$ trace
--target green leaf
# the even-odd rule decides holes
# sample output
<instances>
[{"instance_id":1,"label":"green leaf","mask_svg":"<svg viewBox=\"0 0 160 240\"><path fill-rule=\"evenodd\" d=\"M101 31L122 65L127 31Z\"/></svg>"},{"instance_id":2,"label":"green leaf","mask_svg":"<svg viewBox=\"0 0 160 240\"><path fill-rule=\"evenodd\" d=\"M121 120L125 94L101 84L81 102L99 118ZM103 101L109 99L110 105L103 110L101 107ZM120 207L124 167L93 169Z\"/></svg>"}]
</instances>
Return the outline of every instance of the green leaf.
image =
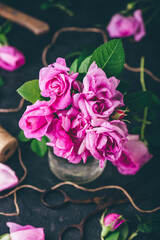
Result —
<instances>
[{"instance_id":1,"label":"green leaf","mask_svg":"<svg viewBox=\"0 0 160 240\"><path fill-rule=\"evenodd\" d=\"M34 103L38 100L42 100L42 98L40 94L39 84L39 80L35 79L36 80L32 80L25 83L19 88L18 87L17 91L22 97L28 101L31 101L29 102Z\"/></svg>"},{"instance_id":2,"label":"green leaf","mask_svg":"<svg viewBox=\"0 0 160 240\"><path fill-rule=\"evenodd\" d=\"M12 27L12 25L10 21L6 21L0 28L0 32L4 34L6 34L10 32Z\"/></svg>"},{"instance_id":3,"label":"green leaf","mask_svg":"<svg viewBox=\"0 0 160 240\"><path fill-rule=\"evenodd\" d=\"M141 92L136 92L129 95L125 98L125 105L130 109L133 111L140 111L142 110L149 105L151 100L152 94L150 91L143 91L145 92L139 91Z\"/></svg>"},{"instance_id":4,"label":"green leaf","mask_svg":"<svg viewBox=\"0 0 160 240\"><path fill-rule=\"evenodd\" d=\"M98 66L99 67L106 73L107 77L111 77L112 76L118 77L122 71L124 66L125 60L125 56L123 46L121 40L122 39L114 39L102 45L95 50L92 55L89 65L90 65L95 61Z\"/></svg>"},{"instance_id":5,"label":"green leaf","mask_svg":"<svg viewBox=\"0 0 160 240\"><path fill-rule=\"evenodd\" d=\"M31 138L26 138L23 131L21 130L18 136L18 139L22 142L27 142L31 140Z\"/></svg>"},{"instance_id":6,"label":"green leaf","mask_svg":"<svg viewBox=\"0 0 160 240\"><path fill-rule=\"evenodd\" d=\"M130 83L126 82L127 81L120 80L120 82L117 88L117 90L121 92L123 94L124 94L129 90L131 86Z\"/></svg>"},{"instance_id":7,"label":"green leaf","mask_svg":"<svg viewBox=\"0 0 160 240\"><path fill-rule=\"evenodd\" d=\"M38 139L33 139L31 142L31 147L32 151L36 153L38 156L42 157L46 154L48 150L48 146L46 144L47 140L46 142L46 137L44 136L41 140L41 141L36 140Z\"/></svg>"},{"instance_id":8,"label":"green leaf","mask_svg":"<svg viewBox=\"0 0 160 240\"><path fill-rule=\"evenodd\" d=\"M70 67L70 72L72 72L72 70L75 74L78 70L78 58L76 58L73 62L71 66Z\"/></svg>"},{"instance_id":9,"label":"green leaf","mask_svg":"<svg viewBox=\"0 0 160 240\"><path fill-rule=\"evenodd\" d=\"M0 239L3 240L11 240L10 234L5 234L1 236L0 235Z\"/></svg>"},{"instance_id":10,"label":"green leaf","mask_svg":"<svg viewBox=\"0 0 160 240\"><path fill-rule=\"evenodd\" d=\"M65 58L68 59L79 56L82 54L82 51L75 51L77 52L73 52L66 55Z\"/></svg>"},{"instance_id":11,"label":"green leaf","mask_svg":"<svg viewBox=\"0 0 160 240\"><path fill-rule=\"evenodd\" d=\"M4 35L6 34L0 33L0 43L1 45L5 45L8 44L8 41L6 36Z\"/></svg>"},{"instance_id":12,"label":"green leaf","mask_svg":"<svg viewBox=\"0 0 160 240\"><path fill-rule=\"evenodd\" d=\"M107 240L118 240L120 234L121 233L117 231L115 232L114 232L108 235L103 239Z\"/></svg>"},{"instance_id":13,"label":"green leaf","mask_svg":"<svg viewBox=\"0 0 160 240\"><path fill-rule=\"evenodd\" d=\"M1 88L4 84L4 82L1 76L0 79L0 86Z\"/></svg>"},{"instance_id":14,"label":"green leaf","mask_svg":"<svg viewBox=\"0 0 160 240\"><path fill-rule=\"evenodd\" d=\"M92 56L89 56L85 58L80 65L79 69L78 70L79 73L86 73L88 69L89 64L91 57Z\"/></svg>"},{"instance_id":15,"label":"green leaf","mask_svg":"<svg viewBox=\"0 0 160 240\"><path fill-rule=\"evenodd\" d=\"M119 240L126 240L128 236L129 232L129 230L127 222L125 222L119 227L118 231L119 229L120 235L118 239Z\"/></svg>"},{"instance_id":16,"label":"green leaf","mask_svg":"<svg viewBox=\"0 0 160 240\"><path fill-rule=\"evenodd\" d=\"M42 9L40 10L45 10L49 8L54 7L54 3L52 2L46 2L42 3L40 7Z\"/></svg>"},{"instance_id":17,"label":"green leaf","mask_svg":"<svg viewBox=\"0 0 160 240\"><path fill-rule=\"evenodd\" d=\"M151 233L153 230L151 225L149 224L151 223L143 223L138 226L138 230L143 233Z\"/></svg>"}]
</instances>

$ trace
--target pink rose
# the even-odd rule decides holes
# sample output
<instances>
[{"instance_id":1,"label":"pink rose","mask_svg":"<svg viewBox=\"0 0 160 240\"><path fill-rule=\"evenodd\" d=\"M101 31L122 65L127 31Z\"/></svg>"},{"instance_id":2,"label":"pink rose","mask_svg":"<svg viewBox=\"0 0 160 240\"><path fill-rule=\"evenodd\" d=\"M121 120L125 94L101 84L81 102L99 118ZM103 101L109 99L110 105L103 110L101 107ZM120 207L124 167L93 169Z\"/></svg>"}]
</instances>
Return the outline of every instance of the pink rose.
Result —
<instances>
[{"instance_id":1,"label":"pink rose","mask_svg":"<svg viewBox=\"0 0 160 240\"><path fill-rule=\"evenodd\" d=\"M39 84L42 96L52 98L52 107L59 110L68 107L71 102L71 91L72 83L74 82L78 75L78 73L74 73L70 74L68 73L70 69L66 66L66 64L65 59L61 58L58 58L55 63L52 64L47 67L45 67L40 70L39 79Z\"/></svg>"},{"instance_id":2,"label":"pink rose","mask_svg":"<svg viewBox=\"0 0 160 240\"><path fill-rule=\"evenodd\" d=\"M33 105L28 106L25 112L19 122L19 127L23 130L26 137L29 138L35 138L39 140L47 133L47 131L55 116L54 117L53 111L49 106L49 102L45 101L41 101L37 100Z\"/></svg>"},{"instance_id":3,"label":"pink rose","mask_svg":"<svg viewBox=\"0 0 160 240\"><path fill-rule=\"evenodd\" d=\"M69 134L71 137L74 144L74 149L77 155L80 155L83 160L84 164L86 162L88 157L91 155L89 151L86 148L86 130L90 128L91 126L91 122L84 118L83 114L75 109L73 108L71 108L66 115L66 119L64 121L65 123L67 118L70 122L70 126L68 130Z\"/></svg>"},{"instance_id":4,"label":"pink rose","mask_svg":"<svg viewBox=\"0 0 160 240\"><path fill-rule=\"evenodd\" d=\"M140 168L152 158L152 155L149 153L147 148L145 144L139 140L139 136L137 135L129 135L128 138L128 142L123 143L123 147L121 155L116 161L112 162L117 168L120 173L124 175L135 175Z\"/></svg>"},{"instance_id":5,"label":"pink rose","mask_svg":"<svg viewBox=\"0 0 160 240\"><path fill-rule=\"evenodd\" d=\"M102 216L100 222L102 226L101 239L105 239L103 238L106 237L110 231L111 232L112 232L118 228L121 224L125 222L125 219L122 217L123 216L116 213L112 213L108 215L104 218L104 213Z\"/></svg>"},{"instance_id":6,"label":"pink rose","mask_svg":"<svg viewBox=\"0 0 160 240\"><path fill-rule=\"evenodd\" d=\"M96 126L97 123L98 127L94 127L93 129L87 130L86 141L86 147L97 160L100 160L100 166L103 167L104 165L105 160L109 160L113 162L117 160L116 159L120 157L122 149L122 144L126 141L126 137L128 133L127 128L124 122L117 120L116 120L109 122L106 121L101 123L100 127L99 125L99 121L95 120L95 124ZM92 125L94 125L93 121L92 120Z\"/></svg>"},{"instance_id":7,"label":"pink rose","mask_svg":"<svg viewBox=\"0 0 160 240\"><path fill-rule=\"evenodd\" d=\"M7 226L9 227L10 231L10 235L12 240L45 240L44 229L42 228L36 228L30 225L22 226L18 224L11 222L7 222Z\"/></svg>"},{"instance_id":8,"label":"pink rose","mask_svg":"<svg viewBox=\"0 0 160 240\"><path fill-rule=\"evenodd\" d=\"M120 81L115 78L116 77L107 78L106 75L102 69L98 68L97 63L93 62L90 67L83 81L84 88L82 92L83 93L78 93L73 96L73 105L78 109L80 109L86 119L93 118L109 118L109 117L117 107L120 107L124 105L123 100L123 95L118 91L116 89Z\"/></svg>"},{"instance_id":9,"label":"pink rose","mask_svg":"<svg viewBox=\"0 0 160 240\"><path fill-rule=\"evenodd\" d=\"M8 166L2 163L0 163L0 192L7 189L11 188L15 186L19 183L19 181L14 171Z\"/></svg>"},{"instance_id":10,"label":"pink rose","mask_svg":"<svg viewBox=\"0 0 160 240\"><path fill-rule=\"evenodd\" d=\"M73 163L76 164L80 162L82 158L85 163L87 159L87 158L90 154L88 150L86 148L85 142L85 138L86 132L85 132L89 125L87 121L83 117L76 109L71 108L68 112L67 110L57 112L59 118L55 120L55 123L53 127L47 136L51 139L51 142L46 145L53 146L54 152L57 156L62 157L68 159L68 161Z\"/></svg>"},{"instance_id":11,"label":"pink rose","mask_svg":"<svg viewBox=\"0 0 160 240\"><path fill-rule=\"evenodd\" d=\"M23 54L18 50L15 48L11 46L4 46L0 47L0 67L8 71L13 71L18 68L25 64L25 58Z\"/></svg>"},{"instance_id":12,"label":"pink rose","mask_svg":"<svg viewBox=\"0 0 160 240\"><path fill-rule=\"evenodd\" d=\"M73 163L77 163L81 161L81 157L75 153L74 148L74 144L71 137L68 132L64 129L64 124L63 117L62 117L58 119L53 129L52 134L52 136L50 132L50 136L51 142L46 145L48 145L53 147L54 154L58 156L63 158L68 159L68 161ZM65 127L67 127L67 123L65 123ZM68 121L68 124L70 124L70 121Z\"/></svg>"},{"instance_id":13,"label":"pink rose","mask_svg":"<svg viewBox=\"0 0 160 240\"><path fill-rule=\"evenodd\" d=\"M112 17L110 22L107 27L107 31L108 31L111 38L118 37L125 37L134 36L134 40L136 41L140 41L146 34L141 9L140 11L139 9L134 12L133 16L126 17L122 16L124 15L116 14Z\"/></svg>"}]
</instances>

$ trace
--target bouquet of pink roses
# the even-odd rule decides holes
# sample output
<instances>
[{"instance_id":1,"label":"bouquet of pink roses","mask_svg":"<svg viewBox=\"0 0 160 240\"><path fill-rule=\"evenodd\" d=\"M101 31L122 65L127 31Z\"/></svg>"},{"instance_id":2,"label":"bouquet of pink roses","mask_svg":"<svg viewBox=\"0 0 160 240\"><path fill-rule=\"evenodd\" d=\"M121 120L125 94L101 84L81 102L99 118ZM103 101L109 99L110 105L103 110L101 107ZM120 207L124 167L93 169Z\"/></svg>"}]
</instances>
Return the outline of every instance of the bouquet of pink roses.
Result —
<instances>
[{"instance_id":1,"label":"bouquet of pink roses","mask_svg":"<svg viewBox=\"0 0 160 240\"><path fill-rule=\"evenodd\" d=\"M139 141L138 136L128 136L128 132L127 127L123 120L126 110L120 108L124 107L124 95L116 88L123 85L116 77L121 73L124 63L124 50L120 39L113 40L97 48L92 55L83 60L80 65L73 63L70 70L66 65L65 59L59 57L55 63L41 69L38 80L29 81L17 90L22 96L34 104L28 106L19 123L20 128L23 130L26 138L33 138L40 141L47 137L48 140L47 145L52 146L55 155L67 159L71 163L76 164L83 160L84 164L91 155L99 161L100 166L103 167L106 160L110 161L117 166L119 171L123 174L135 174L144 163L148 161L151 157L145 144ZM139 98L143 99L142 109L149 103L150 93L146 92L137 92L126 97L127 107L132 109L134 102L139 100ZM136 149L133 155L133 150L136 145Z\"/></svg>"}]
</instances>

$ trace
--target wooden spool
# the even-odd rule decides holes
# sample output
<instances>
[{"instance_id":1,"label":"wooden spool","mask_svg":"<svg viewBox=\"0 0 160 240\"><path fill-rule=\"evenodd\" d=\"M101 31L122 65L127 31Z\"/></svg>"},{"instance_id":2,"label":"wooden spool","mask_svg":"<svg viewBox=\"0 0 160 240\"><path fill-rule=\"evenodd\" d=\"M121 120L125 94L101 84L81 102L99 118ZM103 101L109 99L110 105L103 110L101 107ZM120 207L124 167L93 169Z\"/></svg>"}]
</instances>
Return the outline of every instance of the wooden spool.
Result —
<instances>
[{"instance_id":1,"label":"wooden spool","mask_svg":"<svg viewBox=\"0 0 160 240\"><path fill-rule=\"evenodd\" d=\"M0 127L0 162L4 162L11 157L13 153L14 153L18 146L18 142L16 138L15 138L11 135L3 128L2 127L1 125Z\"/></svg>"}]
</instances>

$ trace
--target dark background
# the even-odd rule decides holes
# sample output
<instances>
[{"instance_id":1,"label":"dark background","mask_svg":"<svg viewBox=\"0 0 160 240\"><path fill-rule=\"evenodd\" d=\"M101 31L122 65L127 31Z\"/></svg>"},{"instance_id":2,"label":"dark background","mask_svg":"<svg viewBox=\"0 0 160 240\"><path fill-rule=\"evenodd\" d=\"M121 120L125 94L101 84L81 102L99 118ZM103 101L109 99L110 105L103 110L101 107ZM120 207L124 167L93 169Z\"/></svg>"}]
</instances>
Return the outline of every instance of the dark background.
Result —
<instances>
[{"instance_id":1,"label":"dark background","mask_svg":"<svg viewBox=\"0 0 160 240\"><path fill-rule=\"evenodd\" d=\"M54 32L60 28L69 26L86 27L93 27L97 24L106 26L111 16L120 10L125 8L127 1L111 0L95 0L93 1L79 0L72 1L72 5L75 15L74 17L70 17L63 12L55 8L44 11L40 10L40 4L44 1L32 0L15 1L9 0L3 0L2 2L43 20L49 23L50 27L50 32L38 37L28 30L18 25L13 24L12 30L8 37L10 45L14 46L23 52L26 57L26 64L21 68L11 73L0 68L0 76L3 77L5 84L0 90L0 108L12 108L17 107L21 97L17 94L16 89L22 85L26 81L38 78L39 71L43 66L41 59L42 49L49 43ZM81 206L73 205L68 206L64 209L57 211L50 210L43 206L40 201L40 193L27 189L23 189L18 192L18 201L21 213L18 217L10 217L0 216L0 235L8 232L6 225L6 221L12 221L22 225L30 224L36 227L44 227L47 240L58 239L59 232L65 227L71 224L77 223L93 209L94 205ZM134 176L126 176L120 175L116 169L109 163L101 178L85 186L91 188L111 184L123 185L137 181L137 187L135 191L143 194L150 192L156 193L160 190L159 185L160 176L159 171L160 164L158 159L153 159L147 164ZM132 66L139 67L141 55L145 56L145 67L148 68L160 77L159 57L160 51L159 42L160 44L159 25L154 23L147 27L147 34L145 38L138 43L132 43L127 40L123 40L127 63ZM52 186L60 182L51 172L49 168L47 156L40 158L35 155L30 149L29 144L20 143L23 160L28 170L28 176L23 183L35 185L40 188L44 188L48 189ZM57 43L53 46L48 55L47 61L51 63L55 61L57 57L65 57L67 54L81 49L82 44L90 44L96 47L102 43L101 35L91 33L63 33L58 39ZM7 129L15 138L19 132L18 122L27 104L26 102L23 108L19 113L0 114L0 121L3 127ZM109 209L108 212L116 212L122 214L128 221L131 231L136 230L137 220L137 214L146 217L148 215L141 214L134 210L130 203L123 206ZM95 217L87 223L85 230L85 240L96 240L100 239L100 233L99 216ZM119 78L126 81L130 81L132 85L132 89L140 89L139 74L130 72L125 69ZM14 212L13 197L11 197L0 201L0 211L7 212ZM16 172L19 178L22 176L23 172L18 162L18 156L17 152L7 162ZM146 200L137 204L143 209L152 209L160 204L160 199ZM145 77L147 88L159 95L159 84L147 76ZM84 197L80 191L76 191L69 187L67 187L68 193L75 198ZM75 230L67 235L65 239L80 239ZM146 240L157 239L150 235L146 234L138 236L137 239ZM90 196L85 193L85 197ZM68 61L68 65L72 62Z\"/></svg>"}]
</instances>

